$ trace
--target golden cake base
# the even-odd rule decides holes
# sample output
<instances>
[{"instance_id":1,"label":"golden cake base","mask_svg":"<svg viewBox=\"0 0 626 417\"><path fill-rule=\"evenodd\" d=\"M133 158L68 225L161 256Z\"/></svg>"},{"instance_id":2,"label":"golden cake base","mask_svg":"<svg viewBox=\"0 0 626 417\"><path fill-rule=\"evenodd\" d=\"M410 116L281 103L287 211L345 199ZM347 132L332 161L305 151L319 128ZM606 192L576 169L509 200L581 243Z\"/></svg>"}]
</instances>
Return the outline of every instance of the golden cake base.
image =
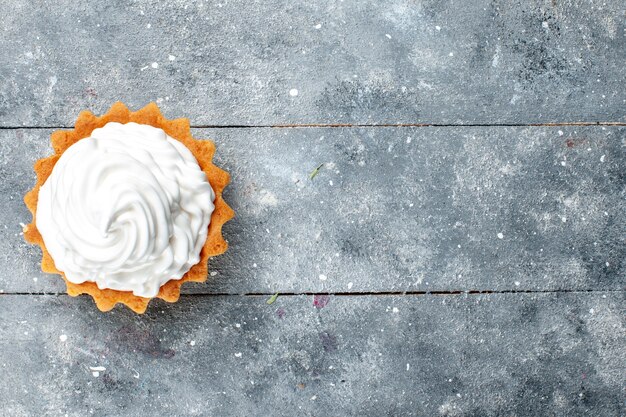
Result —
<instances>
[{"instance_id":1,"label":"golden cake base","mask_svg":"<svg viewBox=\"0 0 626 417\"><path fill-rule=\"evenodd\" d=\"M156 297L172 303L179 299L181 285L186 281L203 282L207 280L208 258L224 253L228 246L221 233L223 224L234 217L234 212L222 198L223 190L230 180L229 174L212 163L212 159L215 152L215 144L209 140L195 140L191 134L189 120L185 118L169 120L164 117L154 102L135 112L131 112L122 102L116 102L105 115L98 117L88 111L81 111L73 130L60 130L52 133L51 142L54 152L52 156L38 160L34 166L37 177L36 186L25 195L24 200L33 217L33 221L24 228L24 236L27 242L39 245L43 253L41 267L44 272L61 274L66 283L69 296L77 296L81 294L90 294L100 311L109 311L118 303L124 304L137 313L142 314L146 309L151 299L137 296L130 292L107 289L100 289L93 281L77 284L69 282L61 271L57 269L36 226L36 212L39 190L51 174L53 168L63 152L79 140L89 137L94 129L102 127L109 122L127 123L132 122L150 125L164 130L168 135L184 144L193 154L201 168L205 173L215 193L215 209L211 216L207 239L201 251L199 262L195 265L179 280L170 280L162 286Z\"/></svg>"}]
</instances>

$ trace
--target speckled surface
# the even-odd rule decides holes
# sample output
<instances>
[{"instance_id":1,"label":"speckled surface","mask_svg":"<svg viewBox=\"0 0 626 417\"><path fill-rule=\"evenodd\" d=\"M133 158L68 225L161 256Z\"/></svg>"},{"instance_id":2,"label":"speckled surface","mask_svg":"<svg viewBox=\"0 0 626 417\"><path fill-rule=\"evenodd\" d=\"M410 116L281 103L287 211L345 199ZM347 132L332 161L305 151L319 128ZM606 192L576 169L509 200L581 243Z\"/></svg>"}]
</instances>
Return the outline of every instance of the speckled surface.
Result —
<instances>
[{"instance_id":1,"label":"speckled surface","mask_svg":"<svg viewBox=\"0 0 626 417\"><path fill-rule=\"evenodd\" d=\"M265 125L303 123L526 123L590 121L625 121L625 92L624 1L587 1L447 1L295 1L283 0L257 1L119 1L77 2L58 0L37 8L27 1L3 0L0 76L4 83L0 95L1 126L48 126L71 125L77 112L87 107L102 113L115 99L136 107L156 99L169 116L185 114L197 125Z\"/></svg>"},{"instance_id":2,"label":"speckled surface","mask_svg":"<svg viewBox=\"0 0 626 417\"><path fill-rule=\"evenodd\" d=\"M238 214L224 229L232 249L209 264L214 274L208 284L186 284L185 291L197 293L338 292L476 290L555 290L622 289L626 283L624 232L626 228L624 183L626 127L546 127L504 128L500 127L384 128L194 129L194 136L215 139L218 149L215 161L233 175L224 196ZM59 278L39 272L39 249L24 243L19 223L29 223L31 217L20 198L33 185L32 163L49 152L48 129L17 130L0 130L2 192L0 211L11 214L0 228L1 268L18 270L22 280L10 275L0 276L0 290L21 292L62 290ZM308 174L321 163L322 167L312 181Z\"/></svg>"},{"instance_id":3,"label":"speckled surface","mask_svg":"<svg viewBox=\"0 0 626 417\"><path fill-rule=\"evenodd\" d=\"M626 89L625 5L618 1L461 1L211 2L44 2L38 5L18 0L0 0L0 53L0 325L0 414L10 416L244 416L613 416L626 415L626 241ZM38 249L23 243L20 224L30 220L21 197L34 184L33 161L49 154L48 138L53 129L72 126L80 109L102 113L118 99L135 109L155 100L168 118L189 117L196 137L213 139L218 147L216 161L233 175L225 196L238 215L223 231L232 248L211 262L208 283L186 285L179 303L153 302L143 317L119 306L107 314L100 313L88 297L67 297L59 278L40 273ZM281 293L271 306L266 301L276 292ZM314 179L308 175L323 163Z\"/></svg>"},{"instance_id":4,"label":"speckled surface","mask_svg":"<svg viewBox=\"0 0 626 417\"><path fill-rule=\"evenodd\" d=\"M345 415L391 416L443 415L500 416L574 415L617 416L623 413L624 373L624 292L595 293L386 296L331 296L324 308L315 308L312 296L280 297L269 307L265 297L237 296L185 296L175 305L157 304L141 319L122 308L105 315L93 310L90 300L60 296L1 296L0 363L3 376L0 392L7 415L134 416L259 415L302 416Z\"/></svg>"}]
</instances>

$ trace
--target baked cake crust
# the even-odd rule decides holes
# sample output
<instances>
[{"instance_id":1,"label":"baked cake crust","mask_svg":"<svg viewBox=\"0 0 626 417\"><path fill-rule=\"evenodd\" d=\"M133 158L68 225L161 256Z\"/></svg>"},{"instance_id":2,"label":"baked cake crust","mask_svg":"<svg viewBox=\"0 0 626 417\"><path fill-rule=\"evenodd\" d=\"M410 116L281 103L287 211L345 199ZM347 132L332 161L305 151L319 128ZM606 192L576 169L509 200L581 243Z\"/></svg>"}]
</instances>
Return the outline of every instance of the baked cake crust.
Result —
<instances>
[{"instance_id":1,"label":"baked cake crust","mask_svg":"<svg viewBox=\"0 0 626 417\"><path fill-rule=\"evenodd\" d=\"M57 270L53 260L46 248L41 235L37 229L35 221L39 190L51 174L53 168L63 152L79 140L89 137L94 129L99 128L110 122L126 123L131 122L149 125L162 129L171 137L179 141L191 151L207 178L215 193L215 208L211 216L207 238L200 254L200 261L196 264L179 280L171 280L162 285L156 297L172 303L179 299L181 285L186 281L203 282L207 279L209 257L224 253L229 246L222 235L222 225L234 217L234 212L222 198L222 192L230 180L229 174L212 163L212 159L215 152L215 145L211 140L195 140L191 134L189 120L185 118L169 120L164 117L154 102L135 112L131 112L122 102L116 102L105 114L99 117L88 111L82 111L79 115L73 130L59 130L52 133L51 142L54 152L52 156L38 160L33 167L38 177L34 188L25 195L24 200L33 217L32 222L24 227L24 237L28 243L40 245L42 252L41 268L44 272L61 274L67 286L67 293L71 296L86 294L91 295L100 311L109 311L118 303L124 304L137 313L144 313L151 299L137 296L130 292L99 288L93 281L76 284L67 280L62 271Z\"/></svg>"}]
</instances>

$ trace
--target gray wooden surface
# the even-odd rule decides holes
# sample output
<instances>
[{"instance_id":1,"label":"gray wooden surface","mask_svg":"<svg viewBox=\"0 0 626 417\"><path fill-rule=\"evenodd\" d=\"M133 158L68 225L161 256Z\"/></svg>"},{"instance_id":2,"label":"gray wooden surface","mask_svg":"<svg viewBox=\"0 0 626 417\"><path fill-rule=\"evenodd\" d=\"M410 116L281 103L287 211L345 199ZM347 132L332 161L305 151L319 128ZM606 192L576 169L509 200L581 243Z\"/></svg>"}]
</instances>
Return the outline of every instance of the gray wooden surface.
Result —
<instances>
[{"instance_id":1,"label":"gray wooden surface","mask_svg":"<svg viewBox=\"0 0 626 417\"><path fill-rule=\"evenodd\" d=\"M600 121L625 121L624 94L626 49L624 45L624 1L569 1L432 1L295 1L283 0L253 1L137 1L130 4L120 0L94 2L54 1L41 6L22 0L0 0L3 57L0 69L4 87L0 97L1 126L48 126L71 125L77 113L87 106L101 113L116 99L138 107L153 99L174 116L187 115L197 125L264 125L306 123L479 123L483 124Z\"/></svg>"},{"instance_id":2,"label":"gray wooden surface","mask_svg":"<svg viewBox=\"0 0 626 417\"><path fill-rule=\"evenodd\" d=\"M1 367L4 377L0 389L5 415L160 415L164 416L209 415L257 416L420 415L524 416L563 415L617 416L623 413L626 364L624 355L624 292L598 292L584 294L523 294L388 296L331 296L324 308L315 308L312 296L279 297L272 306L265 305L265 297L235 296L185 296L174 306L157 302L143 318L121 308L105 315L95 310L88 299L72 299L67 296L0 296L4 324L0 329Z\"/></svg>"},{"instance_id":3,"label":"gray wooden surface","mask_svg":"<svg viewBox=\"0 0 626 417\"><path fill-rule=\"evenodd\" d=\"M208 416L212 415L347 416L626 416L626 178L626 38L626 6L621 1L338 1L92 2L0 0L0 237L0 414L10 416ZM98 312L89 297L68 298L59 279L39 272L40 251L23 243L20 224L31 220L21 198L34 183L33 161L49 154L48 134L56 128L71 127L80 109L104 112L117 99L136 109L155 100L169 118L190 117L196 137L213 139L218 145L216 160L232 174L233 182L224 194L238 214L223 230L232 248L211 262L208 283L186 285L178 304L153 303L143 317L119 307L107 314ZM282 293L273 305L265 303L274 292ZM323 163L317 177L309 179L311 170Z\"/></svg>"},{"instance_id":4,"label":"gray wooden surface","mask_svg":"<svg viewBox=\"0 0 626 417\"><path fill-rule=\"evenodd\" d=\"M214 138L218 147L217 162L231 173L233 182L224 194L238 216L224 228L232 249L209 264L215 274L209 284L186 284L185 290L196 293L337 292L479 290L556 290L623 289L626 273L623 238L626 227L624 186L626 127L544 127L510 128L495 127L415 128L376 128L196 129L193 133L200 138ZM18 214L0 232L3 271L15 268L27 279L16 280L12 275L0 276L0 289L12 292L55 292L64 288L57 278L43 275L36 261L41 251L23 242L20 223L29 223L30 214L20 199L33 183L32 161L50 153L46 129L0 130L2 193L8 197L0 202L0 212ZM313 180L309 179L310 172L321 163L325 164ZM28 149L29 158L20 157Z\"/></svg>"}]
</instances>

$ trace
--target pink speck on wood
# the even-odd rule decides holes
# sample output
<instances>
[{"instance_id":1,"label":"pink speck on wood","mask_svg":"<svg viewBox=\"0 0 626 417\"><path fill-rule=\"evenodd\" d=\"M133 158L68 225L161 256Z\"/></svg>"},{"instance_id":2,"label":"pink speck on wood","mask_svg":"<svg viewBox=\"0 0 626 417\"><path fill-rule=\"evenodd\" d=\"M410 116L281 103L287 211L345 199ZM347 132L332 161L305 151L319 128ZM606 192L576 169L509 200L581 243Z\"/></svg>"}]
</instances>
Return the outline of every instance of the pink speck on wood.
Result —
<instances>
[{"instance_id":1,"label":"pink speck on wood","mask_svg":"<svg viewBox=\"0 0 626 417\"><path fill-rule=\"evenodd\" d=\"M316 308L321 309L325 307L328 303L330 300L330 296L325 294L315 294L314 297L313 304Z\"/></svg>"}]
</instances>

